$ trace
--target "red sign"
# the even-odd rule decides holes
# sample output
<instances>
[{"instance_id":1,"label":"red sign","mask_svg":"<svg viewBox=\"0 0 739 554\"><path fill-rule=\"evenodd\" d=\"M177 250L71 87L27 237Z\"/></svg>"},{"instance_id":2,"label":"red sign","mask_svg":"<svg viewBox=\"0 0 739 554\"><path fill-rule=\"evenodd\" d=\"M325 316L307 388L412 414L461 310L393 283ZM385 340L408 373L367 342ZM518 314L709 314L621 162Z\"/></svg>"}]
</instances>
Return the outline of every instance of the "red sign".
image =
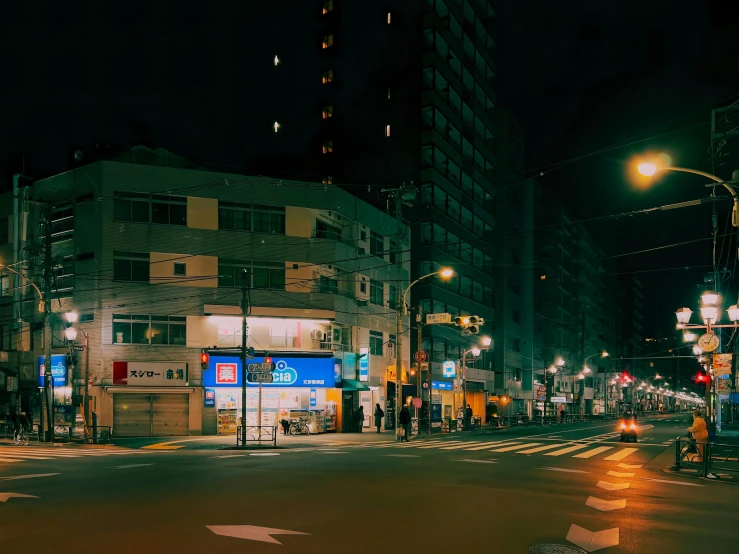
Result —
<instances>
[{"instance_id":1,"label":"red sign","mask_svg":"<svg viewBox=\"0 0 739 554\"><path fill-rule=\"evenodd\" d=\"M216 376L216 384L237 384L237 364L229 363L215 363Z\"/></svg>"},{"instance_id":2,"label":"red sign","mask_svg":"<svg viewBox=\"0 0 739 554\"><path fill-rule=\"evenodd\" d=\"M427 355L426 351L417 351L414 355L414 357L415 361L426 362L427 360Z\"/></svg>"}]
</instances>

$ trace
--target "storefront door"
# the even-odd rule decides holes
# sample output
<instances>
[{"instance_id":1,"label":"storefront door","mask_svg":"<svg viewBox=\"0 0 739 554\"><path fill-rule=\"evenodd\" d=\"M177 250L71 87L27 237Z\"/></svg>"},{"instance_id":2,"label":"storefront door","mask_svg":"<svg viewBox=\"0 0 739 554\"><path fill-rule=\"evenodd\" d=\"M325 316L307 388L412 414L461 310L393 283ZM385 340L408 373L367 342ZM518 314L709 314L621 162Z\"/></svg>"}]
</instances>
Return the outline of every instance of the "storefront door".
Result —
<instances>
[{"instance_id":1,"label":"storefront door","mask_svg":"<svg viewBox=\"0 0 739 554\"><path fill-rule=\"evenodd\" d=\"M189 435L189 396L185 394L116 394L114 398L113 415L113 435L121 437L181 436Z\"/></svg>"},{"instance_id":2,"label":"storefront door","mask_svg":"<svg viewBox=\"0 0 739 554\"><path fill-rule=\"evenodd\" d=\"M354 432L358 430L355 425L354 418L355 413L358 408L358 404L357 393L353 391L344 391L342 394L342 432Z\"/></svg>"}]
</instances>

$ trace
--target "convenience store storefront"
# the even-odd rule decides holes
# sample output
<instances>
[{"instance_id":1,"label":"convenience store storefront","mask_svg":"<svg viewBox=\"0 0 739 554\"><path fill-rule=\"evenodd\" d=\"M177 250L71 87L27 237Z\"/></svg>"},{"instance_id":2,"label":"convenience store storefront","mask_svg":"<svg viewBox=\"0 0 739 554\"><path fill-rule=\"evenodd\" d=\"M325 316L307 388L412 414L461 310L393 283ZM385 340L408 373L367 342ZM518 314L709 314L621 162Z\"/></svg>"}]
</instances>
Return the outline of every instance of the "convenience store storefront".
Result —
<instances>
[{"instance_id":1,"label":"convenience store storefront","mask_svg":"<svg viewBox=\"0 0 739 554\"><path fill-rule=\"evenodd\" d=\"M334 432L337 426L337 409L341 399L341 389L336 386L341 381L340 365L336 364L333 354L291 352L282 354L271 353L272 360L276 367L273 373L273 383L262 385L262 421L257 423L259 385L247 382L246 425L279 426L279 421L302 419L307 422L310 433ZM203 414L203 435L234 435L241 419L242 385L242 370L240 357L231 353L223 355L211 352L207 370L203 372L204 399ZM264 356L256 356L247 363L264 363Z\"/></svg>"}]
</instances>

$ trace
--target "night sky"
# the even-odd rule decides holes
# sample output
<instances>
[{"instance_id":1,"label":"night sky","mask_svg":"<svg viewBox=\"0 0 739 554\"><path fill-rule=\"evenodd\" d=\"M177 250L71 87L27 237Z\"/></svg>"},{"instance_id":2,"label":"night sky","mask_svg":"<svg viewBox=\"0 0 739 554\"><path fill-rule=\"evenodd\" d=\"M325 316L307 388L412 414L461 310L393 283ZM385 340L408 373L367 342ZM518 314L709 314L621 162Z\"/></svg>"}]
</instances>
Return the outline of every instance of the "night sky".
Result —
<instances>
[{"instance_id":1,"label":"night sky","mask_svg":"<svg viewBox=\"0 0 739 554\"><path fill-rule=\"evenodd\" d=\"M647 190L636 188L626 177L629 159L646 151L669 151L675 164L712 171L709 149L710 109L739 99L739 3L731 0L670 1L666 0L516 1L496 2L499 103L512 109L526 130L528 168L542 168L541 184L559 192L575 218L588 218L708 196L700 177L671 175ZM238 103L238 86L248 82L248 37L240 32L240 19L256 17L257 3L231 2L124 3L109 7L98 2L7 4L0 23L0 131L0 187L7 187L15 170L39 178L66 170L69 148L108 144L119 152L138 144L165 148L200 161L232 164L235 172L241 167L240 128L223 108L225 94L230 106ZM617 272L640 272L648 301L647 333L667 334L674 325L673 310L682 305L694 306L697 286L708 268L659 271L666 268L711 265L711 242L706 240L688 245L618 258ZM711 236L711 206L586 225L610 256ZM739 143L727 143L722 165L713 170L728 179L733 168L739 168ZM722 262L734 270L738 243L734 236L731 248L725 238ZM725 233L729 202L718 203L719 234ZM530 174L500 177L502 184L511 184ZM737 295L733 279L727 290Z\"/></svg>"}]
</instances>

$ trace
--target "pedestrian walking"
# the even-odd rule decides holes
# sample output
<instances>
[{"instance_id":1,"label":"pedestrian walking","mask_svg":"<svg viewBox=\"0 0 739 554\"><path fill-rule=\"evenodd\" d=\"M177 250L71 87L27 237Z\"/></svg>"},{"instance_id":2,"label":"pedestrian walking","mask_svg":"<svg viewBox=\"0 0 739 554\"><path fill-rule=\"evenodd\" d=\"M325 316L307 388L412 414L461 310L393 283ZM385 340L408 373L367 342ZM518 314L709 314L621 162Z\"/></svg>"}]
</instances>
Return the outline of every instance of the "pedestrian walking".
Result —
<instances>
[{"instance_id":1,"label":"pedestrian walking","mask_svg":"<svg viewBox=\"0 0 739 554\"><path fill-rule=\"evenodd\" d=\"M562 408L560 412L560 422L563 423L564 423L566 413L564 408Z\"/></svg>"},{"instance_id":2,"label":"pedestrian walking","mask_svg":"<svg viewBox=\"0 0 739 554\"><path fill-rule=\"evenodd\" d=\"M401 432L400 439L402 443L403 439L407 442L409 442L410 427L411 419L410 413L406 405L404 405L401 410L399 417L399 422L401 426Z\"/></svg>"},{"instance_id":3,"label":"pedestrian walking","mask_svg":"<svg viewBox=\"0 0 739 554\"><path fill-rule=\"evenodd\" d=\"M360 433L363 431L363 427L364 419L365 418L363 410L363 406L360 406L356 414L356 419L358 430Z\"/></svg>"},{"instance_id":4,"label":"pedestrian walking","mask_svg":"<svg viewBox=\"0 0 739 554\"><path fill-rule=\"evenodd\" d=\"M377 429L377 433L381 433L380 429L382 424L382 418L384 417L384 413L379 404L377 402L376 407L374 414L375 422L375 426Z\"/></svg>"},{"instance_id":5,"label":"pedestrian walking","mask_svg":"<svg viewBox=\"0 0 739 554\"><path fill-rule=\"evenodd\" d=\"M19 416L15 419L14 430L14 440L17 444L19 441L20 433L21 429L28 429L28 419L25 412L21 412Z\"/></svg>"},{"instance_id":6,"label":"pedestrian walking","mask_svg":"<svg viewBox=\"0 0 739 554\"><path fill-rule=\"evenodd\" d=\"M700 410L696 409L693 413L694 418L692 426L688 429L696 443L699 460L694 459L691 461L701 461L703 458L705 445L708 441L709 434L707 428L705 420L703 418Z\"/></svg>"},{"instance_id":7,"label":"pedestrian walking","mask_svg":"<svg viewBox=\"0 0 739 554\"><path fill-rule=\"evenodd\" d=\"M471 425L471 420L473 415L473 411L470 406L469 404L468 404L465 411L465 428L470 431Z\"/></svg>"},{"instance_id":8,"label":"pedestrian walking","mask_svg":"<svg viewBox=\"0 0 739 554\"><path fill-rule=\"evenodd\" d=\"M283 430L283 433L286 437L289 433L290 427L290 422L286 419L282 419L280 422Z\"/></svg>"}]
</instances>

